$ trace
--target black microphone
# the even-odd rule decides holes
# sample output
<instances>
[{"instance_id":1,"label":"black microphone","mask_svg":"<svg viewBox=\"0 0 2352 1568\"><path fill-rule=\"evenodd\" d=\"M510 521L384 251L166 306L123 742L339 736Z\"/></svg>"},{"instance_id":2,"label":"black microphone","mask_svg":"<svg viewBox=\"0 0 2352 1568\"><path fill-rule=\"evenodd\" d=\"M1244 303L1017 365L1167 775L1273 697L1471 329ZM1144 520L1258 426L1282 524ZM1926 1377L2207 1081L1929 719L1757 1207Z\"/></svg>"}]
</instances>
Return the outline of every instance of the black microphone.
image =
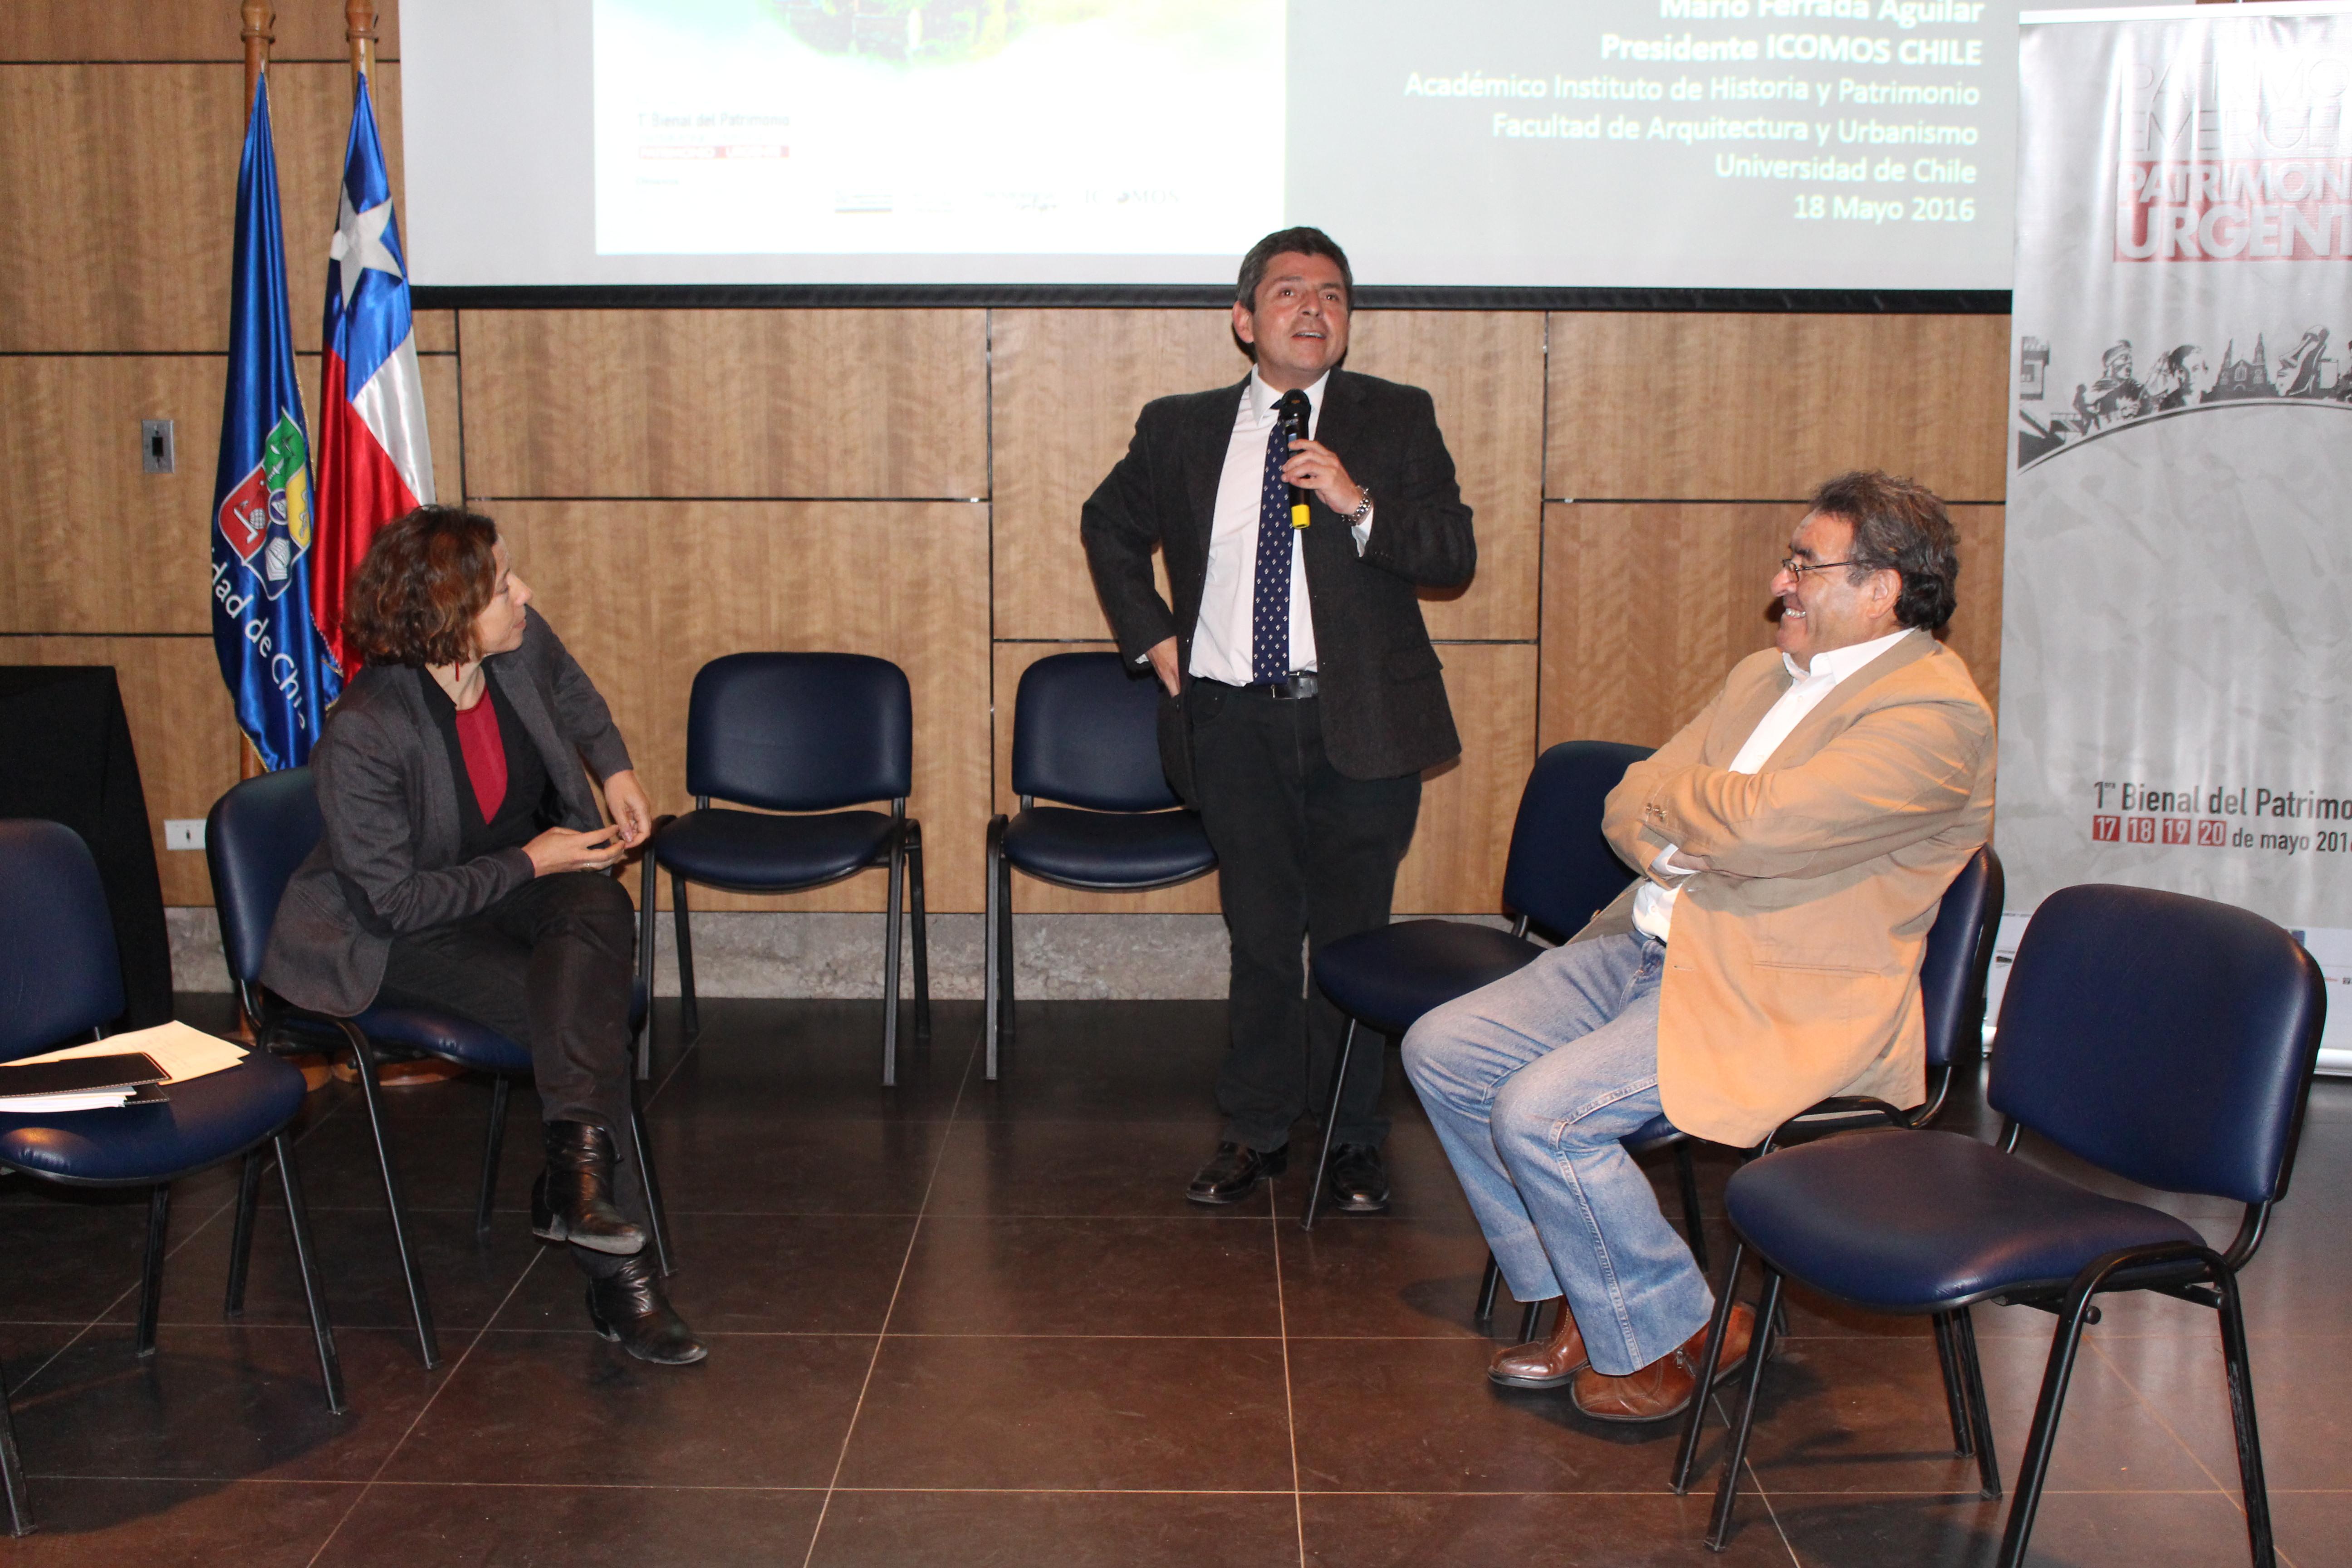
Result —
<instances>
[{"instance_id":1,"label":"black microphone","mask_svg":"<svg viewBox=\"0 0 2352 1568\"><path fill-rule=\"evenodd\" d=\"M1303 391L1294 389L1284 393L1276 405L1276 416L1286 434L1286 440L1307 438L1310 405ZM1296 484L1286 486L1293 528L1306 528L1309 521L1307 492Z\"/></svg>"}]
</instances>

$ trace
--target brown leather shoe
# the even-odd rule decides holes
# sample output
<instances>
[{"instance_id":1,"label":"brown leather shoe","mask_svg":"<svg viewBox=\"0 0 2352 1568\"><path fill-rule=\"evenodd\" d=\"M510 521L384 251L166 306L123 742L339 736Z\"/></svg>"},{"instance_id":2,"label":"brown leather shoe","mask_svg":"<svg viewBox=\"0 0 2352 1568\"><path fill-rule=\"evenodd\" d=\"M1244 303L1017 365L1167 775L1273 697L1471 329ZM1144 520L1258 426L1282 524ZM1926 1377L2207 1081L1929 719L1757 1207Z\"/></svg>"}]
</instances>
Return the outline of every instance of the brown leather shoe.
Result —
<instances>
[{"instance_id":1,"label":"brown leather shoe","mask_svg":"<svg viewBox=\"0 0 2352 1568\"><path fill-rule=\"evenodd\" d=\"M1547 1340L1536 1341L1497 1351L1489 1362L1488 1377L1497 1385L1528 1389L1552 1389L1567 1384L1590 1363L1580 1332L1565 1299L1559 1301L1559 1322L1553 1334Z\"/></svg>"},{"instance_id":2,"label":"brown leather shoe","mask_svg":"<svg viewBox=\"0 0 2352 1568\"><path fill-rule=\"evenodd\" d=\"M1654 1422L1679 1415L1686 1409L1697 1385L1697 1365L1705 1351L1706 1330L1702 1329L1674 1352L1628 1375L1612 1377L1588 1366L1575 1377L1571 1398L1580 1413L1596 1420L1629 1423ZM1753 1330L1753 1309L1743 1303L1734 1306L1726 1330L1726 1342L1716 1380L1719 1384L1738 1371L1748 1353Z\"/></svg>"}]
</instances>

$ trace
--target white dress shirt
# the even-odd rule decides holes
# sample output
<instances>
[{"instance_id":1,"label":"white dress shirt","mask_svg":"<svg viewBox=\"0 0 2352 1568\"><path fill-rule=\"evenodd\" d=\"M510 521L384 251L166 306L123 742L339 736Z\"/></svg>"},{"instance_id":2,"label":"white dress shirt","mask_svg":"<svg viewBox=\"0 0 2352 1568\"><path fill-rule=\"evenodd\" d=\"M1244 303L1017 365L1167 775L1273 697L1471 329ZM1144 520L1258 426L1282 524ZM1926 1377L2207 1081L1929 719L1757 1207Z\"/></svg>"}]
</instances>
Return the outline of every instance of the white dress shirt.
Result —
<instances>
[{"instance_id":1,"label":"white dress shirt","mask_svg":"<svg viewBox=\"0 0 2352 1568\"><path fill-rule=\"evenodd\" d=\"M1199 618L1194 633L1190 674L1236 686L1247 686L1254 678L1254 614L1261 497L1267 445L1276 420L1275 408L1282 394L1267 385L1254 366L1240 404L1218 486ZM1292 529L1287 671L1313 671L1318 667L1300 532ZM1308 437L1318 430L1328 372L1304 391L1309 405ZM1351 531L1358 553L1362 554L1370 526L1370 518Z\"/></svg>"},{"instance_id":2,"label":"white dress shirt","mask_svg":"<svg viewBox=\"0 0 2352 1568\"><path fill-rule=\"evenodd\" d=\"M1795 728L1845 679L1890 648L1909 633L1906 627L1880 638L1816 654L1809 669L1802 669L1784 652L1784 665L1795 680L1759 721L1728 766L1732 773L1755 774ZM1680 890L1645 878L1636 892L1632 918L1637 930L1662 942L1668 941L1674 905ZM1669 844L1652 858L1652 869L1681 879L1696 873L1674 859L1677 846Z\"/></svg>"}]
</instances>

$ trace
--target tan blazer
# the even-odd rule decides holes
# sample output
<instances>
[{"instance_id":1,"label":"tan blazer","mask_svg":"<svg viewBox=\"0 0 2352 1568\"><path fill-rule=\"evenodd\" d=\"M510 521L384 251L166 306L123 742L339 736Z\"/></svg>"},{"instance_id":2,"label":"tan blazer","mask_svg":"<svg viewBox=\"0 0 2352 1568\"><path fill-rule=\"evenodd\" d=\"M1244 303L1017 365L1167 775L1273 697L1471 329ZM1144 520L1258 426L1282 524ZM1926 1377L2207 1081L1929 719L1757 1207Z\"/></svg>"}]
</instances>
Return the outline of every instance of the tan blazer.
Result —
<instances>
[{"instance_id":1,"label":"tan blazer","mask_svg":"<svg viewBox=\"0 0 2352 1568\"><path fill-rule=\"evenodd\" d=\"M1631 767L1606 804L1603 830L1621 857L1642 871L1668 842L1712 868L1685 880L1675 904L1660 1000L1660 1086L1664 1111L1678 1129L1731 1145L1754 1144L1787 1118L1834 1093L1869 1095L1906 1108L1925 1099L1924 1034L1918 980L1926 942L1944 890L1990 832L1994 769L1993 717L1960 658L1916 630L1837 686L1751 776L1727 771L1747 738L1791 681L1777 649L1742 659L1706 709L1650 758ZM1630 930L1635 881L1578 939Z\"/></svg>"}]
</instances>

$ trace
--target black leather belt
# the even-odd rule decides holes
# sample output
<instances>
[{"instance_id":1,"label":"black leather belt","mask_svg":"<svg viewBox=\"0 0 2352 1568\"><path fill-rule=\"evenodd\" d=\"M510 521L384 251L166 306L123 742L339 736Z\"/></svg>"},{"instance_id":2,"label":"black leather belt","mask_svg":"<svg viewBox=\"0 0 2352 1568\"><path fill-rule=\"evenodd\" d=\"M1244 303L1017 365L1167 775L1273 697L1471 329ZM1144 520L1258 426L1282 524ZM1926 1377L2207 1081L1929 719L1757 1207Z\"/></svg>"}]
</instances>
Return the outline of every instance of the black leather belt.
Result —
<instances>
[{"instance_id":1,"label":"black leather belt","mask_svg":"<svg viewBox=\"0 0 2352 1568\"><path fill-rule=\"evenodd\" d=\"M1244 689L1263 693L1274 700L1297 700L1315 698L1318 690L1318 676L1313 672L1297 672L1283 679L1255 684Z\"/></svg>"}]
</instances>

